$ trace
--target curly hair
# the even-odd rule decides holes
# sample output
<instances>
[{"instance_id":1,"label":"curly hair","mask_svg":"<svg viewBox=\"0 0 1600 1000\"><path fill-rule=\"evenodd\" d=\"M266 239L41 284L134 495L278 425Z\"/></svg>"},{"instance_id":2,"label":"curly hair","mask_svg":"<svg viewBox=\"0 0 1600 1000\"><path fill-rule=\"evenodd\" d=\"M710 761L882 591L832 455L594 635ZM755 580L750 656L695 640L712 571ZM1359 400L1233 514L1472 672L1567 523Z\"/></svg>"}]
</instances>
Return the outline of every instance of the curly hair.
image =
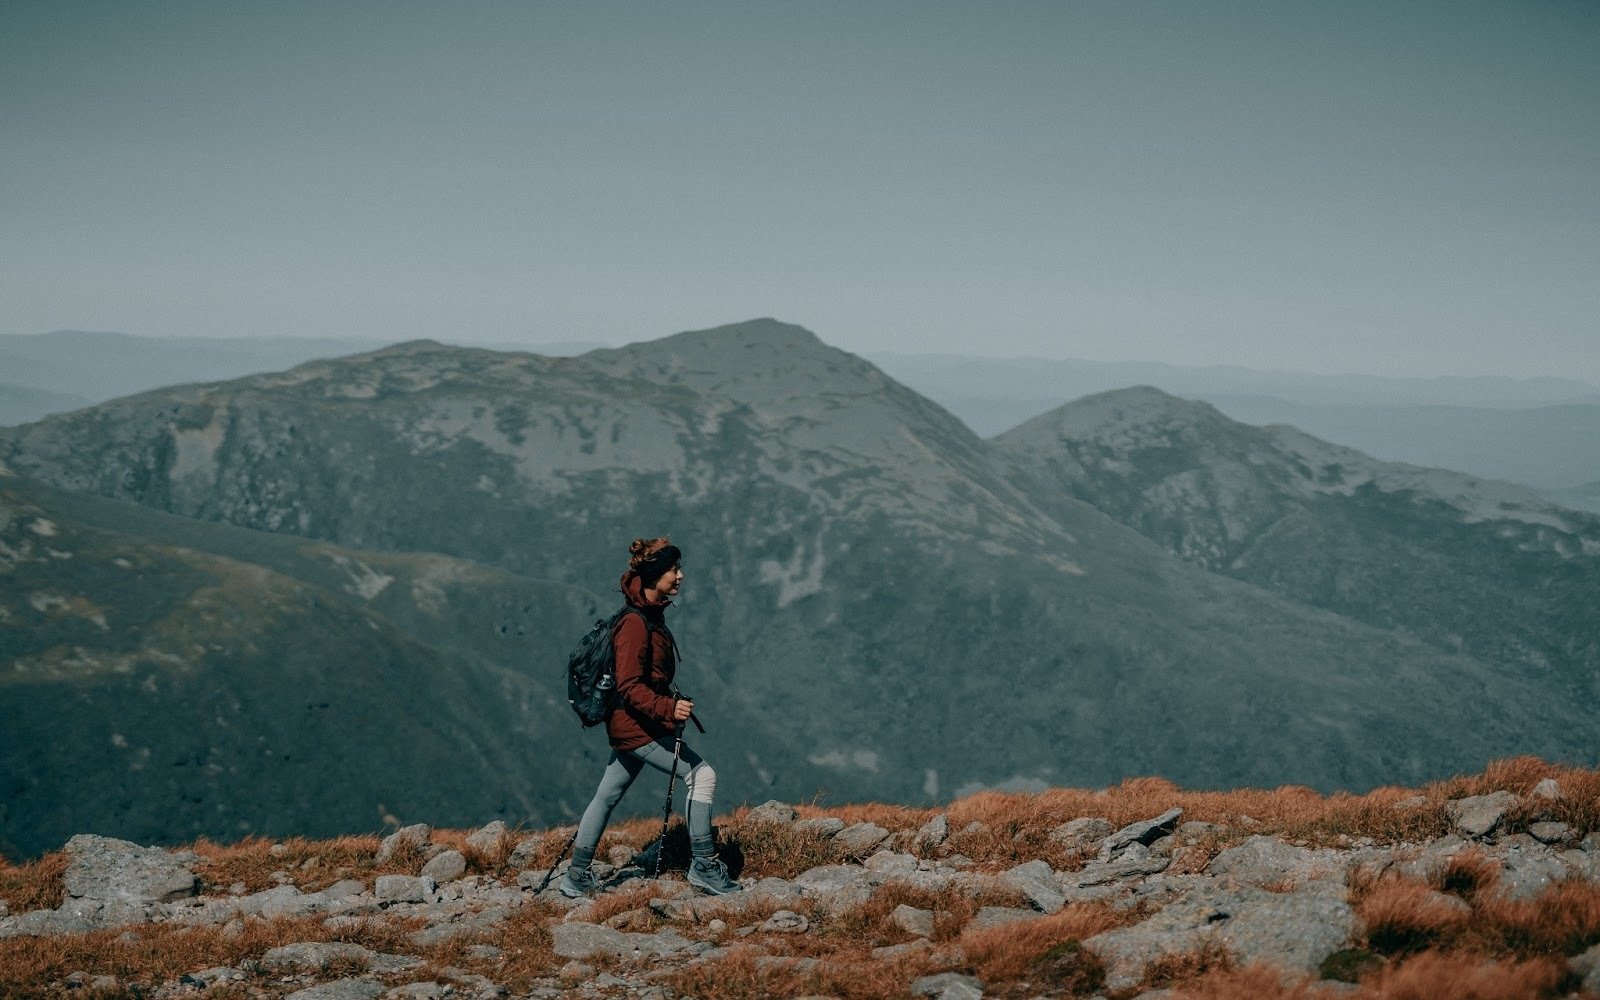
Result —
<instances>
[{"instance_id":1,"label":"curly hair","mask_svg":"<svg viewBox=\"0 0 1600 1000\"><path fill-rule=\"evenodd\" d=\"M637 571L641 566L651 561L665 549L671 546L670 538L665 536L649 539L637 538L629 545L630 558L629 563L630 568Z\"/></svg>"}]
</instances>

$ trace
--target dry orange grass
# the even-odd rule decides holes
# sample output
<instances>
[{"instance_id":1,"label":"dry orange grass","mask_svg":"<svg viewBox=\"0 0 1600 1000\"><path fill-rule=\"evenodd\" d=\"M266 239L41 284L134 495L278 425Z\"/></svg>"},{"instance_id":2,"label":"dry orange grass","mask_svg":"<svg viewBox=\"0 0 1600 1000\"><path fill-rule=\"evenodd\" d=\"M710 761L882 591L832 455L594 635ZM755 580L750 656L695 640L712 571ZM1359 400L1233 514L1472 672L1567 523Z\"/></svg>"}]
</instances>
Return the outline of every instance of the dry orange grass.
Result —
<instances>
[{"instance_id":1,"label":"dry orange grass","mask_svg":"<svg viewBox=\"0 0 1600 1000\"><path fill-rule=\"evenodd\" d=\"M1481 899L1474 905L1474 918L1470 928L1472 943L1480 950L1526 958L1549 955L1575 955L1600 942L1600 885L1585 881L1571 880L1554 883L1532 900L1514 901L1498 896Z\"/></svg>"},{"instance_id":2,"label":"dry orange grass","mask_svg":"<svg viewBox=\"0 0 1600 1000\"><path fill-rule=\"evenodd\" d=\"M1552 1000L1566 995L1573 985L1561 962L1548 958L1501 963L1476 956L1429 951L1394 966L1381 969L1362 983L1358 992L1348 995L1364 1000Z\"/></svg>"},{"instance_id":3,"label":"dry orange grass","mask_svg":"<svg viewBox=\"0 0 1600 1000\"><path fill-rule=\"evenodd\" d=\"M1367 944L1372 950L1385 955L1407 954L1453 944L1462 938L1473 915L1469 907L1454 897L1438 892L1425 882L1402 878L1390 878L1381 881L1363 894L1355 909L1364 926Z\"/></svg>"},{"instance_id":4,"label":"dry orange grass","mask_svg":"<svg viewBox=\"0 0 1600 1000\"><path fill-rule=\"evenodd\" d=\"M35 910L59 908L65 897L64 875L68 866L68 856L63 852L52 852L26 865L16 866L6 863L0 869L0 897L13 913L23 913Z\"/></svg>"},{"instance_id":5,"label":"dry orange grass","mask_svg":"<svg viewBox=\"0 0 1600 1000\"><path fill-rule=\"evenodd\" d=\"M1207 942L1197 948L1181 952L1170 952L1161 955L1147 965L1139 987L1146 990L1168 988L1186 983L1197 982L1216 974L1226 974L1235 970L1236 963L1231 953L1219 942Z\"/></svg>"},{"instance_id":6,"label":"dry orange grass","mask_svg":"<svg viewBox=\"0 0 1600 1000\"><path fill-rule=\"evenodd\" d=\"M959 937L958 942L970 971L985 982L1004 982L1023 978L1054 949L1133 922L1133 915L1116 911L1102 903L1078 903L1069 905L1057 913L1031 920L983 930L968 931Z\"/></svg>"}]
</instances>

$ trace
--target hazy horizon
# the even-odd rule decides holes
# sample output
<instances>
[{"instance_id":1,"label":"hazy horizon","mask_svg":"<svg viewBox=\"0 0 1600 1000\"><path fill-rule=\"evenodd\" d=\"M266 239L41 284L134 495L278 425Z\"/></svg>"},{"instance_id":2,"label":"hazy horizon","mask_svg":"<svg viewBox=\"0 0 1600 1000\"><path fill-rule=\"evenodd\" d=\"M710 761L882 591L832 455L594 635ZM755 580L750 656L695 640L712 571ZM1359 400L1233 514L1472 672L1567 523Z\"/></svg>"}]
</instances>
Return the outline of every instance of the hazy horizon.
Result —
<instances>
[{"instance_id":1,"label":"hazy horizon","mask_svg":"<svg viewBox=\"0 0 1600 1000\"><path fill-rule=\"evenodd\" d=\"M0 227L0 330L100 329L143 335L618 344L768 315L799 324L844 350L1242 367L1317 374L1600 378L1600 6L1577 3L1342 4L1016 3L986 9L902 3L803 7L764 3L391 5L18 3L0 7Z\"/></svg>"}]
</instances>

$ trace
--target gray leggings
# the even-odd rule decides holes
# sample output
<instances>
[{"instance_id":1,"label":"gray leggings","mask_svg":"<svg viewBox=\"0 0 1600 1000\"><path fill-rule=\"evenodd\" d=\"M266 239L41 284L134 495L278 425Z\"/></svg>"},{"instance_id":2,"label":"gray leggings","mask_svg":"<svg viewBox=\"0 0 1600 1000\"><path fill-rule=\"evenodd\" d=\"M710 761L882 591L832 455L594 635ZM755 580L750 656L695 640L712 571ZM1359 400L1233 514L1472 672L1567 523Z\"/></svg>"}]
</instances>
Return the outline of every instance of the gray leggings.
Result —
<instances>
[{"instance_id":1,"label":"gray leggings","mask_svg":"<svg viewBox=\"0 0 1600 1000\"><path fill-rule=\"evenodd\" d=\"M671 743L651 743L629 751L613 751L595 794L581 818L574 846L575 850L593 852L615 807L646 765L663 775L672 771L673 751ZM708 842L712 836L711 818L716 776L713 768L685 743L682 747L677 772L687 791L685 807L688 830L691 841Z\"/></svg>"}]
</instances>

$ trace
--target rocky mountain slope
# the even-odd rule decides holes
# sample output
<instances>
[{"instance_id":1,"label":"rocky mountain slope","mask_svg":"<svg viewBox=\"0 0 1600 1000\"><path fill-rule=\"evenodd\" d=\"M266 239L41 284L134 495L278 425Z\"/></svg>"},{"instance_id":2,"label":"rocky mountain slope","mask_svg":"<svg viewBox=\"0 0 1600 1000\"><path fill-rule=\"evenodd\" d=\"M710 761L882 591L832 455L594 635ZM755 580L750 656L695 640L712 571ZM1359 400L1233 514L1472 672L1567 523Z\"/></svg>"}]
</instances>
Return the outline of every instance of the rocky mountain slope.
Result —
<instances>
[{"instance_id":1,"label":"rocky mountain slope","mask_svg":"<svg viewBox=\"0 0 1600 1000\"><path fill-rule=\"evenodd\" d=\"M1592 752L1590 716L1567 696L1569 679L1524 674L1484 655L1443 650L1406 634L1307 606L1188 564L1091 506L1038 487L1015 463L937 406L797 327L762 320L569 359L413 344L248 379L147 393L0 433L0 459L17 474L202 520L295 535L371 552L438 552L590 593L612 586L628 538L669 532L687 549L688 584L673 621L685 655L685 686L701 700L711 732L701 745L720 766L748 768L751 783L725 782L725 794L917 799L1005 781L1092 783L1157 772L1186 784L1301 783L1329 789L1434 777L1519 751L1577 760ZM567 623L539 639L561 649L572 641ZM563 794L586 794L587 776Z\"/></svg>"},{"instance_id":2,"label":"rocky mountain slope","mask_svg":"<svg viewBox=\"0 0 1600 1000\"><path fill-rule=\"evenodd\" d=\"M1441 470L1387 463L1282 426L1258 428L1234 422L1207 404L1182 400L1148 387L1093 396L1045 414L995 439L1000 447L1059 497L1087 501L1194 564L1371 625L1415 635L1440 649L1466 652L1538 679L1552 697L1600 709L1600 516L1557 507L1526 488Z\"/></svg>"}]
</instances>

